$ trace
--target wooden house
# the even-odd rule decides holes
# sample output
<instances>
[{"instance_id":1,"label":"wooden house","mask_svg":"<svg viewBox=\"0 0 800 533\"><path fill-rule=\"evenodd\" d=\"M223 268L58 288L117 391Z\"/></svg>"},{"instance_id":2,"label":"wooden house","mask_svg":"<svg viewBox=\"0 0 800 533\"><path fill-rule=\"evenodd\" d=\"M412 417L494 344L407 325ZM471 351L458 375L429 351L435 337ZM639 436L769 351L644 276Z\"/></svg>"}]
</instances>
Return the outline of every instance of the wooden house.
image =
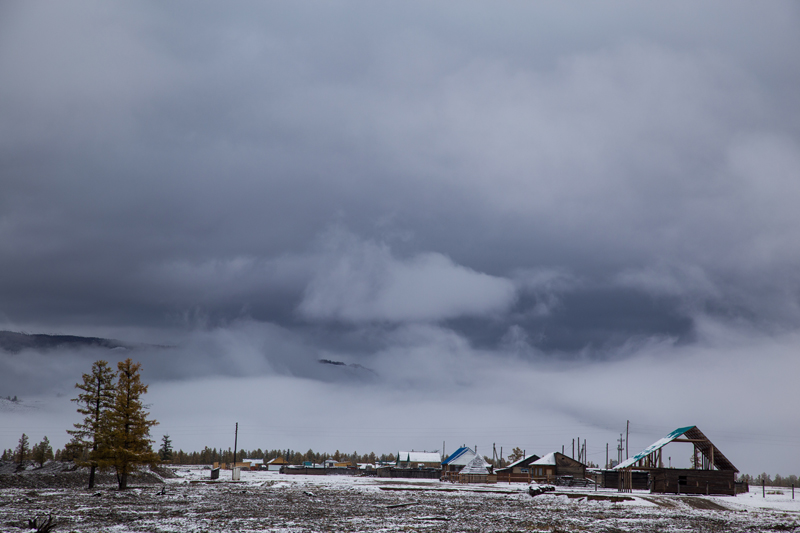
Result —
<instances>
[{"instance_id":1,"label":"wooden house","mask_svg":"<svg viewBox=\"0 0 800 533\"><path fill-rule=\"evenodd\" d=\"M505 467L495 470L498 482L519 482L530 483L532 479L532 474L530 464L540 459L539 455L531 454Z\"/></svg>"},{"instance_id":2,"label":"wooden house","mask_svg":"<svg viewBox=\"0 0 800 533\"><path fill-rule=\"evenodd\" d=\"M570 479L584 481L586 472L586 465L559 452L552 452L529 464L532 480L538 483L547 483L564 482Z\"/></svg>"},{"instance_id":3,"label":"wooden house","mask_svg":"<svg viewBox=\"0 0 800 533\"><path fill-rule=\"evenodd\" d=\"M432 468L439 469L441 466L441 455L437 452L402 451L397 453L396 468Z\"/></svg>"},{"instance_id":4,"label":"wooden house","mask_svg":"<svg viewBox=\"0 0 800 533\"><path fill-rule=\"evenodd\" d=\"M278 471L284 466L288 466L289 462L284 459L285 458L279 456L270 460L266 463L268 471Z\"/></svg>"},{"instance_id":5,"label":"wooden house","mask_svg":"<svg viewBox=\"0 0 800 533\"><path fill-rule=\"evenodd\" d=\"M441 462L441 479L449 481L457 481L459 472L473 460L478 454L470 448L465 446L462 446L448 456L445 460Z\"/></svg>"}]
</instances>

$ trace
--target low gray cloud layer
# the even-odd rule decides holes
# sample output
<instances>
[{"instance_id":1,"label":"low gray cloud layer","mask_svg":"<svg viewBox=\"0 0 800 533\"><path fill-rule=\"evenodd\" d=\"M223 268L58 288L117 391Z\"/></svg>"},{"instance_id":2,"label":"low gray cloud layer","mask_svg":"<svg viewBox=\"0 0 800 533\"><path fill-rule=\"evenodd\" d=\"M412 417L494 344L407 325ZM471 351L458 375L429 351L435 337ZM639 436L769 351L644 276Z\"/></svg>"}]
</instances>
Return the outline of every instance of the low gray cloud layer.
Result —
<instances>
[{"instance_id":1,"label":"low gray cloud layer","mask_svg":"<svg viewBox=\"0 0 800 533\"><path fill-rule=\"evenodd\" d=\"M430 408L449 406L477 387L491 411L507 407L503 377L524 376L539 384L538 368L591 387L586 368L609 380L617 371L633 380L694 391L700 383L665 384L655 371L674 359L713 382L714 391L749 387L748 371L730 372L723 381L703 365L726 365L725 353L734 349L740 362L765 358L762 378L780 380L800 369L788 354L800 321L797 232L800 227L800 55L800 10L795 3L685 2L662 6L625 2L560 5L453 3L243 3L224 8L213 4L5 2L0 9L0 319L7 330L103 336L168 347L137 350L156 383L253 378L299 380L322 401L333 387L347 387L389 409L391 395L437 389ZM68 393L79 372L97 353L2 355L4 394ZM612 401L598 403L594 414L569 415L602 427L626 419L626 409ZM320 357L375 369L364 375L318 364ZM685 425L689 414L679 409L654 425ZM375 393L376 381L394 392Z\"/></svg>"}]
</instances>

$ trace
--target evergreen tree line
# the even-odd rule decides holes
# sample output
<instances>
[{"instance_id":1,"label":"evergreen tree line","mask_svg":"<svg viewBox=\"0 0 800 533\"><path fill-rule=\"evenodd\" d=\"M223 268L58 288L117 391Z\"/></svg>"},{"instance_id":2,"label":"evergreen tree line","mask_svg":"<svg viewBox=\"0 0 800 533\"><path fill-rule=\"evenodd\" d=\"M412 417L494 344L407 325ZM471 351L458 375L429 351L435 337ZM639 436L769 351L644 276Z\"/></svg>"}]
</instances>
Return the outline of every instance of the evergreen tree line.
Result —
<instances>
[{"instance_id":1,"label":"evergreen tree line","mask_svg":"<svg viewBox=\"0 0 800 533\"><path fill-rule=\"evenodd\" d=\"M754 477L748 474L741 475L737 477L737 481L744 481L751 485L761 485L763 480L764 484L768 486L772 486L789 487L793 486L798 487L798 475L790 475L785 477L777 474L772 478L766 472Z\"/></svg>"},{"instance_id":2,"label":"evergreen tree line","mask_svg":"<svg viewBox=\"0 0 800 533\"><path fill-rule=\"evenodd\" d=\"M332 454L315 452L310 449L304 453L291 450L265 450L259 449L248 451L242 448L236 455L237 463L247 459L262 459L266 462L277 457L282 457L292 464L301 464L306 461L319 464L326 459L333 459L338 462L346 462L355 465L359 463L395 462L395 454L383 454L379 456L373 452L361 455L356 452L348 454L337 451ZM63 461L75 461L88 465L92 464L86 449L68 445L63 449L53 450L46 436L40 444L30 447L29 438L23 434L16 449L5 450L0 459L20 463L27 460L33 460L41 466L48 460ZM159 459L162 464L191 465L221 463L233 463L233 452L230 447L226 450L206 447L201 451L185 452L181 450L173 452L169 435L164 435L158 454Z\"/></svg>"},{"instance_id":3,"label":"evergreen tree line","mask_svg":"<svg viewBox=\"0 0 800 533\"><path fill-rule=\"evenodd\" d=\"M46 462L55 458L52 446L50 444L49 439L45 436L41 442L32 446L30 445L29 438L24 432L17 445L16 449L8 449L4 450L0 459L3 461L12 461L21 465L23 462L31 460L39 464L40 468Z\"/></svg>"},{"instance_id":4,"label":"evergreen tree line","mask_svg":"<svg viewBox=\"0 0 800 533\"><path fill-rule=\"evenodd\" d=\"M345 462L355 465L359 463L394 462L395 454L385 454L377 455L373 452L362 454L355 452L351 454L343 453L338 450L333 453L327 453L315 452L311 449L304 453L288 449L263 450L259 448L254 450L240 449L236 455L236 461L240 462L246 459L263 459L265 463L273 459L281 457L291 464L301 464L308 462L319 464L328 459L332 459L338 462ZM223 463L233 463L233 452L231 448L223 449L205 447L200 451L186 452L182 450L171 452L171 459L163 461L168 463L182 465L212 464L216 462ZM161 452L165 450L162 444Z\"/></svg>"}]
</instances>

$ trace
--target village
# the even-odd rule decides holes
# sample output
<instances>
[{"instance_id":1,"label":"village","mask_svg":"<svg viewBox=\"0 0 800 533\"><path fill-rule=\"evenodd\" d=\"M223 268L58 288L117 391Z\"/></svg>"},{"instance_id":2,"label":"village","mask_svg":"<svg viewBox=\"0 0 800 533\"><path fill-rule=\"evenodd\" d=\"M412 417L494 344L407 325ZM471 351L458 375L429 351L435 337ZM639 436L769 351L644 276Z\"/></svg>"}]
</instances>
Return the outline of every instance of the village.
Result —
<instances>
[{"instance_id":1,"label":"village","mask_svg":"<svg viewBox=\"0 0 800 533\"><path fill-rule=\"evenodd\" d=\"M756 486L736 480L737 468L696 425L678 428L626 460L620 449L617 458L598 468L585 459L585 440L574 449L532 453L515 449L510 461L501 460L502 452L490 458L480 455L474 446L460 446L451 453L409 450L391 454L392 459L357 464L332 458L292 465L284 457L235 459L227 463L185 464L170 460L134 471L127 490L117 490L112 472L98 471L95 487L87 490L88 468L69 461L48 461L43 465L29 464L23 469L9 461L0 468L0 524L8 530L65 531L96 533L105 531L146 532L203 531L207 532L250 531L563 531L602 532L635 531L791 531L800 529L800 500L795 500L794 487ZM674 468L668 454L694 454L693 468Z\"/></svg>"},{"instance_id":2,"label":"village","mask_svg":"<svg viewBox=\"0 0 800 533\"><path fill-rule=\"evenodd\" d=\"M214 462L209 479L220 479L220 470L230 470L231 480L240 480L241 471L266 470L288 475L343 475L385 478L430 479L453 483L468 484L522 483L526 484L613 489L623 492L646 490L653 493L695 495L734 495L749 492L748 482L736 480L738 470L697 426L686 426L675 430L635 455L624 459L620 455L618 460L608 461L604 469L585 464L585 442L582 448L579 438L577 458L573 447L571 456L565 454L565 450L548 452L541 455L524 453L508 464L493 450L494 457L490 461L478 454L475 448L462 446L449 455L425 451L399 451L394 461L377 461L373 463L353 463L330 458L318 463L306 461L301 464L292 464L281 456L266 460L258 458L247 458L227 463ZM665 466L663 448L672 443L692 444L692 468L673 468L670 460Z\"/></svg>"}]
</instances>

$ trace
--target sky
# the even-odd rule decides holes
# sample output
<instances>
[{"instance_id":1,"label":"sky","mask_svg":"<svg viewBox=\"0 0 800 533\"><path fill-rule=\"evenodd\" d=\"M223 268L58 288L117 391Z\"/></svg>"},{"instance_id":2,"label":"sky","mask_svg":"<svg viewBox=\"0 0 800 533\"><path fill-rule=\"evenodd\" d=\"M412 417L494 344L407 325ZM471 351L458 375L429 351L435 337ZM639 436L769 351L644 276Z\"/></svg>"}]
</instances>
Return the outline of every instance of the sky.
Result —
<instances>
[{"instance_id":1,"label":"sky","mask_svg":"<svg viewBox=\"0 0 800 533\"><path fill-rule=\"evenodd\" d=\"M14 447L22 432L63 446L76 415L74 385L97 359L142 361L156 440L169 433L175 448L232 447L234 423L239 422L239 447L331 451L453 450L464 443L484 454L516 447L542 455L586 438L590 461L603 465L630 421L629 452L635 453L679 426L697 425L743 473L799 474L800 278L800 7L796 2L725 2L366 2L2 2L0 12L0 330L107 337L130 348L0 352L0 394L24 400L1 411L0 448ZM673 443L675 464L687 463L692 451Z\"/></svg>"}]
</instances>

